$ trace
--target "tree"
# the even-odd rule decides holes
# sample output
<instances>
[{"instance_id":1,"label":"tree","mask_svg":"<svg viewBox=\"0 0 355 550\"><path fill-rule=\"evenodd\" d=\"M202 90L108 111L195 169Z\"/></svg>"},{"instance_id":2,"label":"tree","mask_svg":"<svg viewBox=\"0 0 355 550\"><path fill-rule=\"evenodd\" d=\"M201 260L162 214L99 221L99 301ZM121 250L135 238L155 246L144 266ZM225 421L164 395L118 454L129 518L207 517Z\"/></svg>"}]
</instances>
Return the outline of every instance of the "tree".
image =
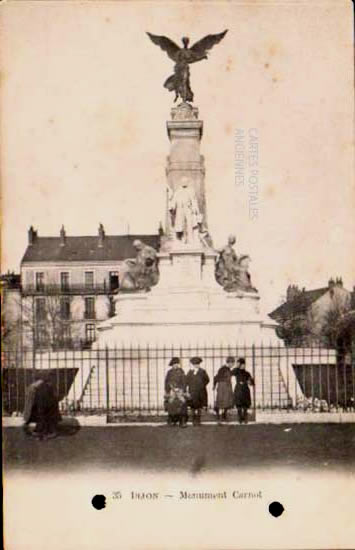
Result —
<instances>
[{"instance_id":1,"label":"tree","mask_svg":"<svg viewBox=\"0 0 355 550\"><path fill-rule=\"evenodd\" d=\"M15 322L10 324L4 321L6 344L9 348L15 348L31 349L35 352L44 349L53 349L51 350L63 349L72 347L73 343L79 335L77 325L71 315L71 305L74 297L67 295L63 295L45 293L39 296L29 295L19 297L21 312L21 318Z\"/></svg>"},{"instance_id":2,"label":"tree","mask_svg":"<svg viewBox=\"0 0 355 550\"><path fill-rule=\"evenodd\" d=\"M279 326L276 330L278 336L284 340L286 346L300 346L310 344L316 335L315 330L315 317L314 312L308 305L305 294L304 292L300 291L289 301L289 306L286 315L282 318L278 319Z\"/></svg>"},{"instance_id":3,"label":"tree","mask_svg":"<svg viewBox=\"0 0 355 550\"><path fill-rule=\"evenodd\" d=\"M321 339L324 344L328 347L336 347L338 338L339 330L339 325L343 317L350 309L350 301L342 301L336 297L333 302L332 307L328 309L323 318L320 333Z\"/></svg>"}]
</instances>

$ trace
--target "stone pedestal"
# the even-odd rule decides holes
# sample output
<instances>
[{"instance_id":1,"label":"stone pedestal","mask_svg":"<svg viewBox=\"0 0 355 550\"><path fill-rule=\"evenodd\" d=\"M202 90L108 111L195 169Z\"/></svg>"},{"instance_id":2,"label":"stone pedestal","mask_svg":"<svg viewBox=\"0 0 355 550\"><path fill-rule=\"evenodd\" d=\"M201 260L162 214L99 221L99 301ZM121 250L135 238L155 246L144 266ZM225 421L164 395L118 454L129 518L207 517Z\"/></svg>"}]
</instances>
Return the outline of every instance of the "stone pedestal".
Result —
<instances>
[{"instance_id":1,"label":"stone pedestal","mask_svg":"<svg viewBox=\"0 0 355 550\"><path fill-rule=\"evenodd\" d=\"M98 346L132 345L145 346L203 346L207 344L232 346L243 345L280 343L275 333L276 324L270 319L264 319L260 313L259 304L260 298L257 293L238 292L226 293L215 279L215 252L182 247L159 255L160 281L149 293L119 294L116 301L116 316L99 325Z\"/></svg>"},{"instance_id":2,"label":"stone pedestal","mask_svg":"<svg viewBox=\"0 0 355 550\"><path fill-rule=\"evenodd\" d=\"M215 263L217 255L213 250L206 250L185 246L181 246L180 248L176 247L168 252L159 254L159 268L160 276L159 285L151 290L153 294L179 289L186 292L207 290L221 292L221 288L217 283L215 277Z\"/></svg>"},{"instance_id":3,"label":"stone pedestal","mask_svg":"<svg viewBox=\"0 0 355 550\"><path fill-rule=\"evenodd\" d=\"M259 295L255 292L226 292L215 280L215 268L217 253L199 238L182 242L173 230L167 214L166 238L159 255L159 283L146 293L120 293L116 300L116 316L99 325L97 347L134 344L140 346L176 346L212 344L216 346L225 345L232 346L243 345L280 343L275 333L276 324L270 319L263 318L259 309ZM203 216L203 223L206 228L206 212L204 178L204 160L200 153L200 146L203 124L198 118L198 110L186 102L172 110L172 118L167 123L170 148L166 171L169 191L173 192L180 187L182 178L187 177L198 199L200 210Z\"/></svg>"}]
</instances>

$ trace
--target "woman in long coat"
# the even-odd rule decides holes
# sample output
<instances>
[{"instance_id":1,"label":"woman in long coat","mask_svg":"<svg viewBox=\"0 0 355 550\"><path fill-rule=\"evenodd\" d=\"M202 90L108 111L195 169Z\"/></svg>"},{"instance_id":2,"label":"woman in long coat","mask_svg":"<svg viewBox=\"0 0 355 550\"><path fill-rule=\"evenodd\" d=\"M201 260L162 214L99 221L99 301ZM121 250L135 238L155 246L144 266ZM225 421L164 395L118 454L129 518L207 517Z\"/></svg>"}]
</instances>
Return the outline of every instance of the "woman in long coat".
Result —
<instances>
[{"instance_id":1,"label":"woman in long coat","mask_svg":"<svg viewBox=\"0 0 355 550\"><path fill-rule=\"evenodd\" d=\"M190 397L189 402L192 412L192 421L194 425L199 425L201 422L201 409L207 407L208 399L206 387L209 382L209 377L206 371L199 366L202 361L201 357L194 357L190 359L192 367L187 374L186 379L187 387Z\"/></svg>"},{"instance_id":2,"label":"woman in long coat","mask_svg":"<svg viewBox=\"0 0 355 550\"><path fill-rule=\"evenodd\" d=\"M223 409L222 419L226 421L227 419L227 413L228 409L232 408L234 404L234 400L232 387L231 376L231 369L235 363L235 358L231 356L226 359L226 364L221 367L218 371L214 378L214 387L213 389L217 388L217 391L215 405L215 409L217 417L217 420L220 420L220 409Z\"/></svg>"},{"instance_id":3,"label":"woman in long coat","mask_svg":"<svg viewBox=\"0 0 355 550\"><path fill-rule=\"evenodd\" d=\"M234 390L235 403L238 413L239 423L247 423L248 419L248 410L251 406L251 399L250 386L254 386L254 381L252 377L248 371L246 371L245 362L245 358L239 358L237 362L239 366L231 371L232 376L236 376L236 384Z\"/></svg>"}]
</instances>

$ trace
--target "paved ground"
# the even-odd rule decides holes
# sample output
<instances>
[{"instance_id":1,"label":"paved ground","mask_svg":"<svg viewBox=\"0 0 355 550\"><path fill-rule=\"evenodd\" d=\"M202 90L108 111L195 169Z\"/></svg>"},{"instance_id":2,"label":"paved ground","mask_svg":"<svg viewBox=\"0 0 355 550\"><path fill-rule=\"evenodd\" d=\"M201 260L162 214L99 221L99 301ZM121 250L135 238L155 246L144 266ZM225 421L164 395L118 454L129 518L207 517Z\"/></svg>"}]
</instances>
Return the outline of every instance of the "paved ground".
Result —
<instances>
[{"instance_id":1,"label":"paved ground","mask_svg":"<svg viewBox=\"0 0 355 550\"><path fill-rule=\"evenodd\" d=\"M293 424L273 425L251 424L246 426L233 425L190 427L185 429L163 426L134 426L82 427L76 434L45 441L39 441L25 435L21 428L4 428L5 462L9 469L24 470L82 469L86 467L119 470L129 468L156 471L171 470L197 472L211 472L222 469L270 467L333 470L355 472L355 424Z\"/></svg>"}]
</instances>

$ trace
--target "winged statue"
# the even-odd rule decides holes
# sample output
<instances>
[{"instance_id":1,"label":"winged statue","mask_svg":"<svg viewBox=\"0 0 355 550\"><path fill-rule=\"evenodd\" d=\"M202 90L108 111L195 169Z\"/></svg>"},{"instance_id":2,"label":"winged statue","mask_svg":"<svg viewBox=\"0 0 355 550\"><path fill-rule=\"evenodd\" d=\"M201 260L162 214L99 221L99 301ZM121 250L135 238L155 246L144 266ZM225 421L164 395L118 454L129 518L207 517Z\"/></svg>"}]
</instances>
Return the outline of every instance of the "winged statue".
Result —
<instances>
[{"instance_id":1,"label":"winged statue","mask_svg":"<svg viewBox=\"0 0 355 550\"><path fill-rule=\"evenodd\" d=\"M160 47L175 63L174 70L174 74L169 77L164 83L164 87L171 91L175 91L175 103L180 96L183 102L192 102L194 95L190 86L190 73L189 64L197 62L208 58L207 53L213 46L221 41L228 31L226 30L218 34L210 34L199 40L191 47L189 47L190 38L186 37L182 38L183 47L180 47L170 39L164 36L155 35L148 32L147 33L152 42Z\"/></svg>"}]
</instances>

